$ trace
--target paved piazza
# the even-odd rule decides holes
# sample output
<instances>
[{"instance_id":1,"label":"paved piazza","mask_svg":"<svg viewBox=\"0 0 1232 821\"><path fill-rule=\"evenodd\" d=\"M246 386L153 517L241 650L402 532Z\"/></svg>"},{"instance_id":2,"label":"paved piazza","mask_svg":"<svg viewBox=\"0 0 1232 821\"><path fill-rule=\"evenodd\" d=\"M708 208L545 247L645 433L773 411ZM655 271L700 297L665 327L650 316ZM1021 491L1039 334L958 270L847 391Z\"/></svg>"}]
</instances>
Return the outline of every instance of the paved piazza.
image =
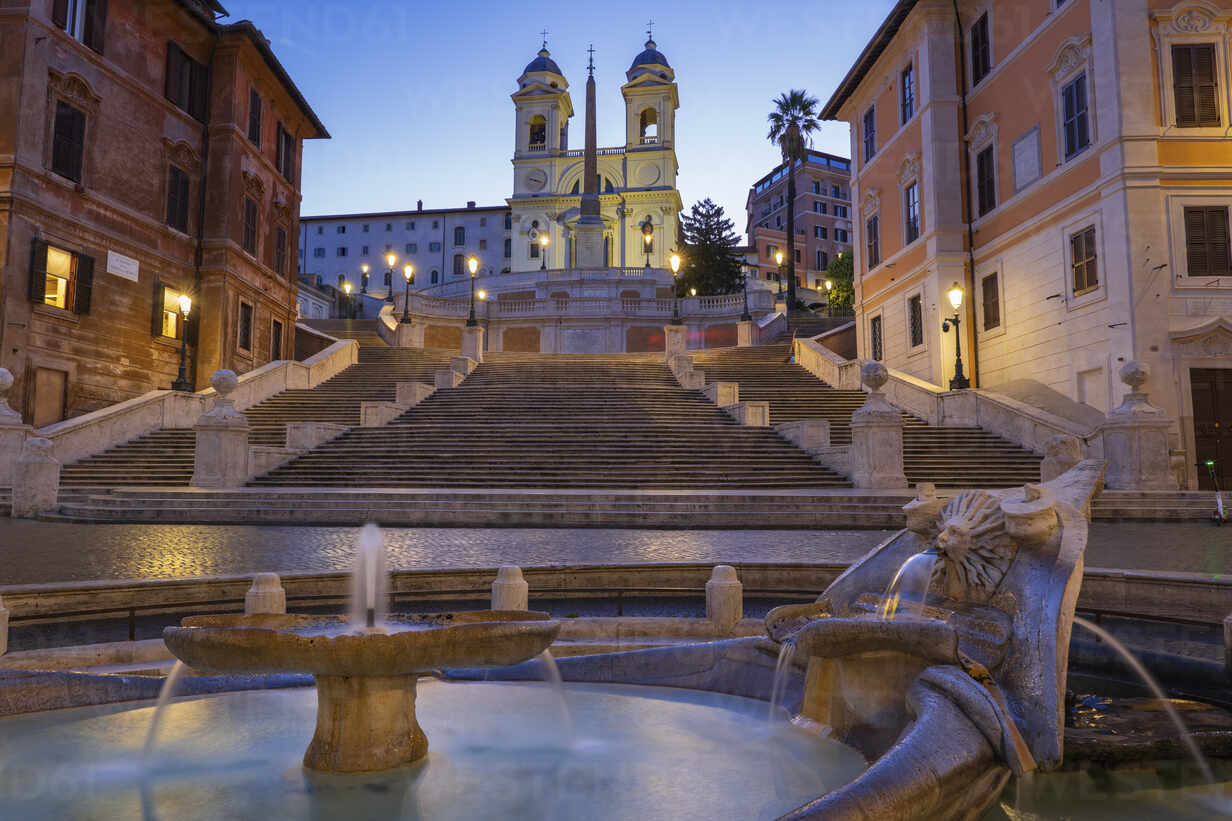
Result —
<instances>
[{"instance_id":1,"label":"paved piazza","mask_svg":"<svg viewBox=\"0 0 1232 821\"><path fill-rule=\"evenodd\" d=\"M173 579L274 571L286 573L348 570L353 552L354 528L161 525L84 525L0 520L0 586L107 579ZM892 532L869 530L825 531L655 531L651 530L394 528L385 532L394 569L473 568L512 563L524 566L666 562L851 562ZM1087 566L1219 574L1232 573L1232 529L1202 524L1096 524L1087 551Z\"/></svg>"}]
</instances>

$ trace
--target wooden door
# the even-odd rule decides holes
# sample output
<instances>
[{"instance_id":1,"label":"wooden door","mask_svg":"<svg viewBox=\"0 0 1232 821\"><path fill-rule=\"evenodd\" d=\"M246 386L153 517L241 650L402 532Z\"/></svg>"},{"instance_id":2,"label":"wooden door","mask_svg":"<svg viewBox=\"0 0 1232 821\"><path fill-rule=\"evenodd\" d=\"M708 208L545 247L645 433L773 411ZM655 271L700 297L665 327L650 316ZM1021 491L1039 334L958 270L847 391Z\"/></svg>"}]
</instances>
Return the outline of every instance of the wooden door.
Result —
<instances>
[{"instance_id":1,"label":"wooden door","mask_svg":"<svg viewBox=\"0 0 1232 821\"><path fill-rule=\"evenodd\" d=\"M33 425L36 429L61 421L65 418L67 382L67 372L43 368L36 368L34 375Z\"/></svg>"},{"instance_id":2,"label":"wooden door","mask_svg":"<svg viewBox=\"0 0 1232 821\"><path fill-rule=\"evenodd\" d=\"M1232 369L1213 369L1191 369L1191 388L1194 412L1194 429L1198 470L1199 488L1209 490L1214 488L1207 462L1213 460L1220 489L1232 489Z\"/></svg>"}]
</instances>

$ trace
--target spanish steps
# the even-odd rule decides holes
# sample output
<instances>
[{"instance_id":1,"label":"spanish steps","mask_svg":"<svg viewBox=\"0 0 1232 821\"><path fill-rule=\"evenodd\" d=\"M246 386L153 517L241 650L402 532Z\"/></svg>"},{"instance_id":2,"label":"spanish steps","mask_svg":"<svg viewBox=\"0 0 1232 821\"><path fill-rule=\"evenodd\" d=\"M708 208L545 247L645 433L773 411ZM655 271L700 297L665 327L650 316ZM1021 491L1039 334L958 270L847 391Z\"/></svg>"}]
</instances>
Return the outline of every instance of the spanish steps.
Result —
<instances>
[{"instance_id":1,"label":"spanish steps","mask_svg":"<svg viewBox=\"0 0 1232 821\"><path fill-rule=\"evenodd\" d=\"M829 386L802 367L790 362L791 346L785 343L742 348L724 348L692 352L694 364L704 372L707 381L738 381L740 400L769 402L771 425L817 417L830 422L832 445L848 445L851 440L850 416L866 401L861 390L840 390ZM1039 481L1040 457L980 428L930 426L922 420L904 413L904 469L909 483L932 482L939 487L1006 487Z\"/></svg>"}]
</instances>

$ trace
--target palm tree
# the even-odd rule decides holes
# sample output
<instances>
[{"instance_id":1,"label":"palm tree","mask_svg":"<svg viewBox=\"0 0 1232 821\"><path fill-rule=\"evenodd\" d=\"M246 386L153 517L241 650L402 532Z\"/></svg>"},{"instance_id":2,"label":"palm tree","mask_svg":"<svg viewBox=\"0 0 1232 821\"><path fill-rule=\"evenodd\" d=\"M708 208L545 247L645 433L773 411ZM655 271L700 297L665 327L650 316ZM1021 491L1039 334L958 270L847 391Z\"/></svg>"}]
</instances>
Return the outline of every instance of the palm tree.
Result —
<instances>
[{"instance_id":1,"label":"palm tree","mask_svg":"<svg viewBox=\"0 0 1232 821\"><path fill-rule=\"evenodd\" d=\"M772 101L774 108L768 116L770 127L767 139L779 147L788 171L786 245L787 273L787 307L789 311L796 307L795 244L794 224L796 189L794 169L794 162L805 158L806 147L812 144L812 134L821 127L817 117L818 100L808 95L805 90L792 89Z\"/></svg>"}]
</instances>

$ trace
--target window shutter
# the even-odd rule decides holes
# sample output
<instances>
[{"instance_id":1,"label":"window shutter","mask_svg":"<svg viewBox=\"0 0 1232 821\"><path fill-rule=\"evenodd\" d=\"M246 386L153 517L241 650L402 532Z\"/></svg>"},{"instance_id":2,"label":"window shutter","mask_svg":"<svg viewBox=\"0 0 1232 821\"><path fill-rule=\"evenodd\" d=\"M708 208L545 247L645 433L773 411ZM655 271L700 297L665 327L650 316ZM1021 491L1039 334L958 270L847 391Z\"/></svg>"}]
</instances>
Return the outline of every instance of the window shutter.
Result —
<instances>
[{"instance_id":1,"label":"window shutter","mask_svg":"<svg viewBox=\"0 0 1232 821\"><path fill-rule=\"evenodd\" d=\"M1196 46L1192 49L1194 100L1197 124L1201 126L1218 126L1220 122L1217 99L1217 89L1214 48L1210 46Z\"/></svg>"},{"instance_id":2,"label":"window shutter","mask_svg":"<svg viewBox=\"0 0 1232 821\"><path fill-rule=\"evenodd\" d=\"M180 104L180 81L183 59L183 54L176 43L168 40L167 51L165 85L165 95L166 99L178 105Z\"/></svg>"},{"instance_id":3,"label":"window shutter","mask_svg":"<svg viewBox=\"0 0 1232 821\"><path fill-rule=\"evenodd\" d=\"M29 283L29 298L31 302L41 303L45 301L47 254L47 243L35 238L32 242L31 261Z\"/></svg>"},{"instance_id":4,"label":"window shutter","mask_svg":"<svg viewBox=\"0 0 1232 821\"><path fill-rule=\"evenodd\" d=\"M52 15L53 23L58 27L63 29L67 28L68 22L68 0L54 0L52 7Z\"/></svg>"},{"instance_id":5,"label":"window shutter","mask_svg":"<svg viewBox=\"0 0 1232 821\"><path fill-rule=\"evenodd\" d=\"M108 0L88 0L86 8L84 35L83 40L86 45L100 54L104 53L104 45Z\"/></svg>"},{"instance_id":6,"label":"window shutter","mask_svg":"<svg viewBox=\"0 0 1232 821\"><path fill-rule=\"evenodd\" d=\"M162 336L162 317L166 288L165 284L156 279L153 284L152 312L151 313L151 336L157 338Z\"/></svg>"},{"instance_id":7,"label":"window shutter","mask_svg":"<svg viewBox=\"0 0 1232 821\"><path fill-rule=\"evenodd\" d=\"M91 306L94 263L94 258L84 255L78 255L75 287L74 312L83 315L89 315Z\"/></svg>"},{"instance_id":8,"label":"window shutter","mask_svg":"<svg viewBox=\"0 0 1232 821\"><path fill-rule=\"evenodd\" d=\"M1207 222L1205 209L1199 208L1185 208L1184 219L1186 238L1188 275L1193 276L1209 275L1210 269L1207 252L1206 224Z\"/></svg>"},{"instance_id":9,"label":"window shutter","mask_svg":"<svg viewBox=\"0 0 1232 821\"><path fill-rule=\"evenodd\" d=\"M1220 275L1229 273L1229 245L1227 209L1220 207L1206 209L1206 226L1207 252L1209 271L1212 275Z\"/></svg>"},{"instance_id":10,"label":"window shutter","mask_svg":"<svg viewBox=\"0 0 1232 821\"><path fill-rule=\"evenodd\" d=\"M190 95L191 99L187 101L190 115L202 123L206 122L208 115L209 67L194 61L190 63L191 69Z\"/></svg>"}]
</instances>

